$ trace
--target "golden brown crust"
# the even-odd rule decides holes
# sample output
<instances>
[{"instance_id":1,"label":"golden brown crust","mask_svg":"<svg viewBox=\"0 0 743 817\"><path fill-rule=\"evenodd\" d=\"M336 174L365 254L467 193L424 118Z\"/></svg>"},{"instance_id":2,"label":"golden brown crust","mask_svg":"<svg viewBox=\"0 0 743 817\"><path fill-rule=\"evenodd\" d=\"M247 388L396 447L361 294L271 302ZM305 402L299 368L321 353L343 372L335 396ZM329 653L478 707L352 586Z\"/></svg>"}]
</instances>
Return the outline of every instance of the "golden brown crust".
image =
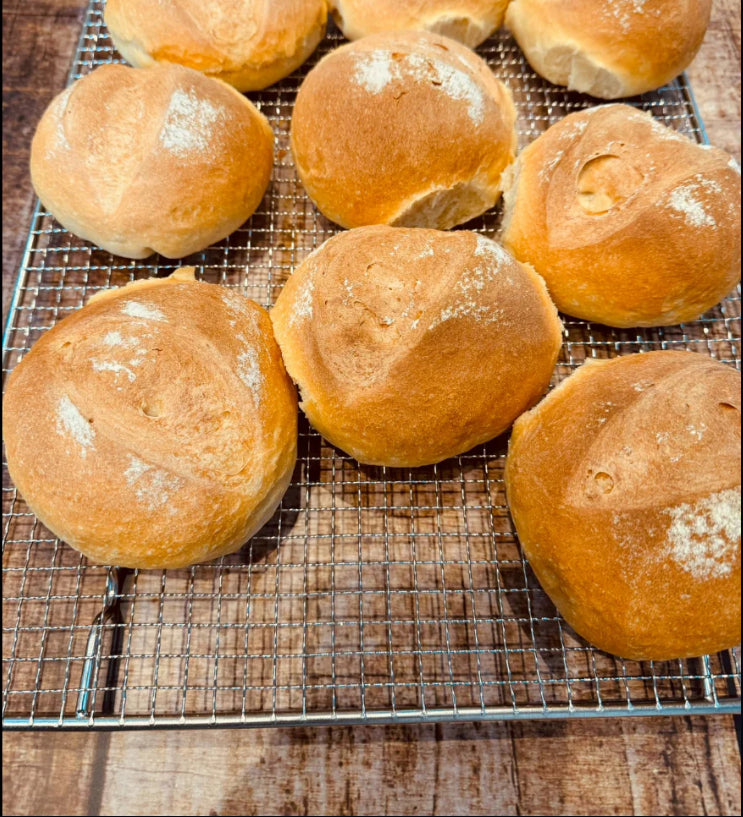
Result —
<instances>
[{"instance_id":1,"label":"golden brown crust","mask_svg":"<svg viewBox=\"0 0 743 817\"><path fill-rule=\"evenodd\" d=\"M3 427L10 475L31 509L50 530L96 562L143 568L179 567L212 559L238 549L273 513L291 478L296 457L297 411L295 391L285 372L267 313L260 306L225 288L194 281L181 271L166 279L151 279L106 292L44 334L10 376L3 406Z\"/></svg>"},{"instance_id":2,"label":"golden brown crust","mask_svg":"<svg viewBox=\"0 0 743 817\"><path fill-rule=\"evenodd\" d=\"M587 363L515 423L510 441L505 474L508 501L523 550L541 584L566 620L578 633L603 650L634 660L660 660L700 655L732 647L740 640L740 468L740 374L731 368L700 354L663 351Z\"/></svg>"},{"instance_id":3,"label":"golden brown crust","mask_svg":"<svg viewBox=\"0 0 743 817\"><path fill-rule=\"evenodd\" d=\"M331 10L336 23L348 39L355 40L368 35L385 31L412 29L430 31L456 40L474 49L502 25L508 0L373 0L330 0Z\"/></svg>"},{"instance_id":4,"label":"golden brown crust","mask_svg":"<svg viewBox=\"0 0 743 817\"><path fill-rule=\"evenodd\" d=\"M407 31L373 35L340 47L322 59L306 78L298 93L291 124L291 145L297 169L306 190L323 214L345 228L372 224L448 228L483 213L500 197L500 174L513 157L516 148L515 111L510 93L476 54L455 41L426 32Z\"/></svg>"},{"instance_id":5,"label":"golden brown crust","mask_svg":"<svg viewBox=\"0 0 743 817\"><path fill-rule=\"evenodd\" d=\"M553 83L606 99L631 96L655 89L672 80L690 64L702 43L710 17L711 0L573 0L511 0L506 13L506 23L534 70Z\"/></svg>"},{"instance_id":6,"label":"golden brown crust","mask_svg":"<svg viewBox=\"0 0 743 817\"><path fill-rule=\"evenodd\" d=\"M255 211L268 185L273 161L273 134L264 116L232 87L181 66L167 65L140 71L112 63L98 67L55 98L45 112L37 128L31 148L31 176L37 195L60 223L75 234L115 254L139 259L156 252L175 259L200 250L230 234Z\"/></svg>"},{"instance_id":7,"label":"golden brown crust","mask_svg":"<svg viewBox=\"0 0 743 817\"><path fill-rule=\"evenodd\" d=\"M502 242L519 260L530 263L543 277L559 310L584 319L621 327L667 325L695 319L729 293L740 279L740 169L724 151L699 145L654 120L650 115L616 103L567 115L521 152L512 172L513 181L506 193Z\"/></svg>"},{"instance_id":8,"label":"golden brown crust","mask_svg":"<svg viewBox=\"0 0 743 817\"><path fill-rule=\"evenodd\" d=\"M380 226L354 229L330 239L302 263L287 282L270 315L289 373L300 387L302 407L311 423L331 442L364 463L403 467L427 464L458 454L503 432L517 415L535 402L546 390L561 344L561 325L541 279L532 270L517 263L495 243L469 231L446 232Z\"/></svg>"},{"instance_id":9,"label":"golden brown crust","mask_svg":"<svg viewBox=\"0 0 743 817\"><path fill-rule=\"evenodd\" d=\"M229 83L242 92L266 88L294 71L309 57L325 34L327 7L325 0L161 0L156 3L151 0L108 0L103 16L116 49L135 67L149 67L156 63L178 63Z\"/></svg>"}]
</instances>

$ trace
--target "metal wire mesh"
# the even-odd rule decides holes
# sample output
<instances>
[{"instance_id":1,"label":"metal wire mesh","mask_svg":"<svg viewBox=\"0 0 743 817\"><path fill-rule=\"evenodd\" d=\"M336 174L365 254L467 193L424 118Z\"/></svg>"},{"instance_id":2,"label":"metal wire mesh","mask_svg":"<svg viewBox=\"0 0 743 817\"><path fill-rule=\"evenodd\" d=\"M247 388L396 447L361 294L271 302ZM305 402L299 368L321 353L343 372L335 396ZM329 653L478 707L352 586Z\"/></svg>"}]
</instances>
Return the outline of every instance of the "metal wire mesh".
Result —
<instances>
[{"instance_id":1,"label":"metal wire mesh","mask_svg":"<svg viewBox=\"0 0 743 817\"><path fill-rule=\"evenodd\" d=\"M364 467L329 445L301 420L297 464L292 484L272 520L239 552L216 562L183 570L119 572L110 596L111 574L54 538L31 514L10 481L3 461L3 723L5 727L191 725L512 718L734 711L740 706L740 650L693 660L653 663L624 662L590 647L562 621L521 555L506 506L503 477L506 436L433 467L410 469ZM306 71L342 39L333 28L310 62L273 88L249 96L270 120L277 137L276 161L268 193L255 215L229 238L187 259L203 279L232 287L270 307L294 266L338 229L316 212L298 181L287 144L293 100ZM95 291L175 269L182 261L125 261L78 240L37 208L4 342L4 378L46 329L84 303ZM614 330L566 317L564 344L552 383L558 382L589 357L602 358L656 349L693 349L740 368L740 291L692 324L644 330ZM521 147L569 112L596 103L548 84L534 75L507 32L501 32L478 49L515 97ZM692 138L706 140L684 77L659 91L630 101ZM71 79L117 58L103 24L101 1L90 3ZM498 208L465 226L494 236L500 216Z\"/></svg>"}]
</instances>

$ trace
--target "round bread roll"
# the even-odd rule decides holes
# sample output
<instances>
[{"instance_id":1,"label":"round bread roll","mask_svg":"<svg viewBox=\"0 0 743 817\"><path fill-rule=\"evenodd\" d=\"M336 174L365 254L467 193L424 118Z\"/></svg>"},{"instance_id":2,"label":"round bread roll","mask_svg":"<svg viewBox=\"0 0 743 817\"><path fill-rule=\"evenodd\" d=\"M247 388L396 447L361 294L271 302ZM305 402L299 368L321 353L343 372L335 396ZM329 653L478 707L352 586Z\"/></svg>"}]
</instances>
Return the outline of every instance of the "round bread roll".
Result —
<instances>
[{"instance_id":1,"label":"round bread roll","mask_svg":"<svg viewBox=\"0 0 743 817\"><path fill-rule=\"evenodd\" d=\"M631 660L663 660L703 655L739 644L741 607L740 546L741 491L740 374L731 368L700 354L661 351L604 361L588 361L513 425L505 473L508 502L522 548L540 583L567 622L582 636L601 649Z\"/></svg>"},{"instance_id":2,"label":"round bread roll","mask_svg":"<svg viewBox=\"0 0 743 817\"><path fill-rule=\"evenodd\" d=\"M371 34L394 30L423 29L452 38L471 48L478 46L502 25L508 0L330 0L331 10L335 21L347 39L354 40Z\"/></svg>"},{"instance_id":3,"label":"round bread roll","mask_svg":"<svg viewBox=\"0 0 743 817\"><path fill-rule=\"evenodd\" d=\"M703 40L709 20L712 0L557 0L511 0L507 9L505 21L533 69L550 82L604 99L614 99L643 93L667 84L692 62Z\"/></svg>"},{"instance_id":4,"label":"round bread roll","mask_svg":"<svg viewBox=\"0 0 743 817\"><path fill-rule=\"evenodd\" d=\"M740 168L724 151L697 144L654 120L650 115L624 105L613 104L573 113L554 125L521 152L513 168L511 185L505 196L502 242L519 260L530 263L542 275L558 308L569 315L618 327L667 325L695 319L729 293L740 279Z\"/></svg>"},{"instance_id":5,"label":"round bread roll","mask_svg":"<svg viewBox=\"0 0 743 817\"><path fill-rule=\"evenodd\" d=\"M182 567L236 551L270 518L288 486L296 459L297 407L295 390L286 374L267 313L255 303L225 288L193 281L193 268L186 268L165 279L151 279L101 293L44 335L11 374L3 405L3 427L10 475L31 509L50 530L95 562L138 568Z\"/></svg>"},{"instance_id":6,"label":"round bread roll","mask_svg":"<svg viewBox=\"0 0 743 817\"><path fill-rule=\"evenodd\" d=\"M561 324L541 279L530 268L515 261L496 243L472 232L444 232L375 226L338 234L305 259L288 280L270 315L288 372L300 388L303 409L310 422L325 438L363 463L400 467L431 464L465 451L500 434L546 391L561 345Z\"/></svg>"},{"instance_id":7,"label":"round bread roll","mask_svg":"<svg viewBox=\"0 0 743 817\"><path fill-rule=\"evenodd\" d=\"M493 206L501 191L501 173L513 158L516 145L515 111L509 91L496 79L484 61L460 43L431 33L406 31L373 35L343 46L328 54L309 72L298 93L291 124L291 145L298 173L310 197L325 216L344 227L385 224L446 229L473 218Z\"/></svg>"},{"instance_id":8,"label":"round bread roll","mask_svg":"<svg viewBox=\"0 0 743 817\"><path fill-rule=\"evenodd\" d=\"M30 168L33 185L44 205L66 229L116 255L141 259L155 252L177 259L202 249L230 234L255 211L267 188L273 164L273 134L264 116L244 97L228 85L181 66L166 65L140 71L116 64L104 64L71 85L51 102L38 125L32 144Z\"/></svg>"},{"instance_id":9,"label":"round bread roll","mask_svg":"<svg viewBox=\"0 0 743 817\"><path fill-rule=\"evenodd\" d=\"M135 67L149 67L157 63L177 63L222 80L243 92L266 88L293 72L309 57L325 34L327 15L326 0L157 0L107 0L104 19L115 47L124 58Z\"/></svg>"}]
</instances>

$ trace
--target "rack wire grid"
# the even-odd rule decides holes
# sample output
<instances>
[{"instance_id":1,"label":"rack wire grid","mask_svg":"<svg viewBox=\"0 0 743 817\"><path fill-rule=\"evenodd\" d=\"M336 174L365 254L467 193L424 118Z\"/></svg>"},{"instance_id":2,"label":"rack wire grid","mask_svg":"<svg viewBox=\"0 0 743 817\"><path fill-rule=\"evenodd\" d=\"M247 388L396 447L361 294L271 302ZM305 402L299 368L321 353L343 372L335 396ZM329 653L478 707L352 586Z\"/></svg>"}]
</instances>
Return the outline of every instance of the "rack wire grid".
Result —
<instances>
[{"instance_id":1,"label":"rack wire grid","mask_svg":"<svg viewBox=\"0 0 743 817\"><path fill-rule=\"evenodd\" d=\"M92 564L38 523L14 488L3 460L3 721L5 728L192 726L431 721L740 711L740 648L700 659L641 663L620 660L591 647L563 622L522 556L506 506L503 477L506 436L435 466L412 469L365 468L328 444L301 419L298 460L292 483L272 520L237 553L209 564L169 571L130 571ZM308 64L272 88L249 96L271 121L278 143L272 181L258 212L229 238L187 259L203 279L234 288L270 308L288 275L307 254L338 230L311 205L297 177L287 144L294 94L310 67L343 39L333 27ZM38 337L98 290L171 271L183 263L158 257L134 262L109 255L66 232L39 205L35 213L4 340L4 379ZM691 349L740 368L740 290L694 323L664 328L619 331L565 317L564 342L553 380L556 384L585 360L662 349ZM502 30L477 50L515 95L521 147L569 112L595 104L595 100L551 85L534 75L509 34ZM658 91L628 101L702 143L707 138L684 76ZM70 81L107 62L118 60L102 20L103 3L95 0L88 9ZM500 215L497 208L465 226L495 236Z\"/></svg>"}]
</instances>

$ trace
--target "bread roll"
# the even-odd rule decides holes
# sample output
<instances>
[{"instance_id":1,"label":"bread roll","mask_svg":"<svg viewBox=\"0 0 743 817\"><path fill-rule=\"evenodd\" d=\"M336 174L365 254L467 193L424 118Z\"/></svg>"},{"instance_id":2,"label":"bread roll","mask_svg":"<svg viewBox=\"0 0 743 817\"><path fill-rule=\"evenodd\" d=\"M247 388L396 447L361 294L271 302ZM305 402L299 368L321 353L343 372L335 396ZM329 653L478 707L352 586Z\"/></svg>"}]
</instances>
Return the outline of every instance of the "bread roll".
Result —
<instances>
[{"instance_id":1,"label":"bread roll","mask_svg":"<svg viewBox=\"0 0 743 817\"><path fill-rule=\"evenodd\" d=\"M511 0L506 13L506 23L534 70L552 83L605 99L631 96L653 90L671 81L692 62L703 40L710 17L711 0L560 0Z\"/></svg>"},{"instance_id":2,"label":"bread roll","mask_svg":"<svg viewBox=\"0 0 743 817\"><path fill-rule=\"evenodd\" d=\"M228 85L181 66L167 65L140 71L115 64L102 65L54 98L39 123L31 147L31 174L34 188L45 206L66 229L116 255L141 259L155 252L177 259L202 249L230 234L255 211L267 188L273 163L273 134L264 116L245 98Z\"/></svg>"},{"instance_id":3,"label":"bread roll","mask_svg":"<svg viewBox=\"0 0 743 817\"><path fill-rule=\"evenodd\" d=\"M157 63L177 63L222 80L242 91L260 90L275 83L295 70L309 57L325 34L327 11L326 0L189 0L107 0L104 18L113 42L120 54L135 67L149 67Z\"/></svg>"},{"instance_id":4,"label":"bread roll","mask_svg":"<svg viewBox=\"0 0 743 817\"><path fill-rule=\"evenodd\" d=\"M344 227L385 224L446 229L473 218L493 206L500 194L500 177L505 166L513 159L516 144L515 111L510 94L478 56L455 41L426 32L394 32L370 36L343 46L323 58L307 76L298 93L291 124L291 144L296 166L307 192L324 215Z\"/></svg>"},{"instance_id":5,"label":"bread roll","mask_svg":"<svg viewBox=\"0 0 743 817\"><path fill-rule=\"evenodd\" d=\"M328 440L363 463L401 467L431 464L465 451L500 434L546 391L561 345L561 325L541 279L531 269L516 262L496 243L472 232L443 232L378 226L357 229L334 236L306 259L288 280L270 315L288 372L300 388L303 410L314 427Z\"/></svg>"},{"instance_id":6,"label":"bread roll","mask_svg":"<svg viewBox=\"0 0 743 817\"><path fill-rule=\"evenodd\" d=\"M575 113L556 123L519 154L505 198L502 242L519 260L530 263L544 278L558 308L569 315L618 327L669 325L695 319L727 295L740 279L740 168L724 151L697 144L654 120L650 115L616 103Z\"/></svg>"},{"instance_id":7,"label":"bread roll","mask_svg":"<svg viewBox=\"0 0 743 817\"><path fill-rule=\"evenodd\" d=\"M336 22L346 38L353 40L372 34L385 31L411 29L426 30L452 38L471 48L478 46L502 25L508 0L371 0L330 0L331 11Z\"/></svg>"},{"instance_id":8,"label":"bread roll","mask_svg":"<svg viewBox=\"0 0 743 817\"><path fill-rule=\"evenodd\" d=\"M193 281L193 267L165 279L151 279L102 293L43 335L10 376L3 406L4 437L10 475L31 509L52 532L96 562L138 568L184 567L235 551L271 517L290 481L296 457L297 408L295 391L286 374L266 310L229 289Z\"/></svg>"},{"instance_id":9,"label":"bread roll","mask_svg":"<svg viewBox=\"0 0 743 817\"><path fill-rule=\"evenodd\" d=\"M602 650L633 660L662 660L695 656L726 649L739 643L741 610L740 541L741 492L740 375L736 370L697 353L661 351L604 361L588 361L513 425L505 473L508 502L522 548L541 584L567 622L582 636Z\"/></svg>"}]
</instances>

